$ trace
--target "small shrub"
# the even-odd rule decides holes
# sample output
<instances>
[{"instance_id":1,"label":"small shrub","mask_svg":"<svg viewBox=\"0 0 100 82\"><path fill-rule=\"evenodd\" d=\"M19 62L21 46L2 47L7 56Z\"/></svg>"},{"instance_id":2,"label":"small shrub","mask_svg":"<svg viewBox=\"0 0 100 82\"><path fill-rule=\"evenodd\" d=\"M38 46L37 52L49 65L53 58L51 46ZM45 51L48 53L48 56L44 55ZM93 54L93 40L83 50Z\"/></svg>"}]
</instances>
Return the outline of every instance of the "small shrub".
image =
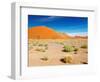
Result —
<instances>
[{"instance_id":1,"label":"small shrub","mask_svg":"<svg viewBox=\"0 0 100 82\"><path fill-rule=\"evenodd\" d=\"M81 46L81 48L85 48L89 47L85 44Z\"/></svg>"},{"instance_id":2,"label":"small shrub","mask_svg":"<svg viewBox=\"0 0 100 82\"><path fill-rule=\"evenodd\" d=\"M62 42L59 43L62 45L64 45L64 43Z\"/></svg>"},{"instance_id":3,"label":"small shrub","mask_svg":"<svg viewBox=\"0 0 100 82\"><path fill-rule=\"evenodd\" d=\"M64 46L63 49L64 47L63 51L66 52L70 52L74 51L74 48L71 46Z\"/></svg>"},{"instance_id":4,"label":"small shrub","mask_svg":"<svg viewBox=\"0 0 100 82\"><path fill-rule=\"evenodd\" d=\"M74 46L74 54L77 54L78 48L75 48Z\"/></svg>"},{"instance_id":5,"label":"small shrub","mask_svg":"<svg viewBox=\"0 0 100 82\"><path fill-rule=\"evenodd\" d=\"M65 56L64 58L60 59L61 62L66 63L72 63L72 56Z\"/></svg>"},{"instance_id":6,"label":"small shrub","mask_svg":"<svg viewBox=\"0 0 100 82\"><path fill-rule=\"evenodd\" d=\"M86 62L80 62L83 64L89 64Z\"/></svg>"},{"instance_id":7,"label":"small shrub","mask_svg":"<svg viewBox=\"0 0 100 82\"><path fill-rule=\"evenodd\" d=\"M63 59L65 58L61 58L60 60L62 63L66 63L67 62Z\"/></svg>"},{"instance_id":8,"label":"small shrub","mask_svg":"<svg viewBox=\"0 0 100 82\"><path fill-rule=\"evenodd\" d=\"M75 48L75 46L71 46L74 48Z\"/></svg>"},{"instance_id":9,"label":"small shrub","mask_svg":"<svg viewBox=\"0 0 100 82\"><path fill-rule=\"evenodd\" d=\"M36 46L38 44L34 43L33 42L33 46Z\"/></svg>"},{"instance_id":10,"label":"small shrub","mask_svg":"<svg viewBox=\"0 0 100 82\"><path fill-rule=\"evenodd\" d=\"M36 51L45 52L45 49L39 48L35 49Z\"/></svg>"},{"instance_id":11,"label":"small shrub","mask_svg":"<svg viewBox=\"0 0 100 82\"><path fill-rule=\"evenodd\" d=\"M44 58L40 58L41 60L46 61L49 59L46 57L42 57Z\"/></svg>"},{"instance_id":12,"label":"small shrub","mask_svg":"<svg viewBox=\"0 0 100 82\"><path fill-rule=\"evenodd\" d=\"M78 48L74 48L74 51L78 51Z\"/></svg>"},{"instance_id":13,"label":"small shrub","mask_svg":"<svg viewBox=\"0 0 100 82\"><path fill-rule=\"evenodd\" d=\"M47 45L49 44L44 44L45 47L49 46Z\"/></svg>"},{"instance_id":14,"label":"small shrub","mask_svg":"<svg viewBox=\"0 0 100 82\"><path fill-rule=\"evenodd\" d=\"M38 46L43 46L43 44L39 44Z\"/></svg>"},{"instance_id":15,"label":"small shrub","mask_svg":"<svg viewBox=\"0 0 100 82\"><path fill-rule=\"evenodd\" d=\"M41 50L40 48L38 48L34 50L38 51L42 51Z\"/></svg>"},{"instance_id":16,"label":"small shrub","mask_svg":"<svg viewBox=\"0 0 100 82\"><path fill-rule=\"evenodd\" d=\"M45 49L40 50L43 52L45 52Z\"/></svg>"},{"instance_id":17,"label":"small shrub","mask_svg":"<svg viewBox=\"0 0 100 82\"><path fill-rule=\"evenodd\" d=\"M72 63L72 56L67 56L63 59L65 59L66 63Z\"/></svg>"}]
</instances>

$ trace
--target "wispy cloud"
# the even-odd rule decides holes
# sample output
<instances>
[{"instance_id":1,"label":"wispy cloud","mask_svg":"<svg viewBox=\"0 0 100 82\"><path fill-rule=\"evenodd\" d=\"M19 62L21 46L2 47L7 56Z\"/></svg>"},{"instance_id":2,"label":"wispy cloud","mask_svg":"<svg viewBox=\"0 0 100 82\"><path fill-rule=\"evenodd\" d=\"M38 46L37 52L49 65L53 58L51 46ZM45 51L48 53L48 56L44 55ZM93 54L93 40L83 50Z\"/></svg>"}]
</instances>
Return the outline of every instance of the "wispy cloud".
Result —
<instances>
[{"instance_id":1,"label":"wispy cloud","mask_svg":"<svg viewBox=\"0 0 100 82\"><path fill-rule=\"evenodd\" d=\"M88 36L88 33L86 32L79 32L75 33L65 33L71 36Z\"/></svg>"},{"instance_id":2,"label":"wispy cloud","mask_svg":"<svg viewBox=\"0 0 100 82\"><path fill-rule=\"evenodd\" d=\"M47 22L56 20L62 17L50 16L48 17L46 17L38 19L37 21L42 22Z\"/></svg>"}]
</instances>

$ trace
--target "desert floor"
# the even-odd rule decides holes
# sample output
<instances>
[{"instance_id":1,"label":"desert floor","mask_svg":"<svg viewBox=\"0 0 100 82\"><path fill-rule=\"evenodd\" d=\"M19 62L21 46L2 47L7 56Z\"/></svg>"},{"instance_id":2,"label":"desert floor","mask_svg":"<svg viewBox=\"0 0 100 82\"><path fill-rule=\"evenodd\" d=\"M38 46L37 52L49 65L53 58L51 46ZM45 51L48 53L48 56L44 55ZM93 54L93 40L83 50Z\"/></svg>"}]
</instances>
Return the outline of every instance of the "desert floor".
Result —
<instances>
[{"instance_id":1,"label":"desert floor","mask_svg":"<svg viewBox=\"0 0 100 82\"><path fill-rule=\"evenodd\" d=\"M28 66L39 66L54 65L63 65L67 64L65 65L76 64L74 65L79 64L88 64L88 58L87 39L69 39L65 40L59 39L55 40L49 39L29 39L28 48ZM64 46L69 46L74 49L70 50L72 51L66 51L64 50ZM71 48L67 48L69 49Z\"/></svg>"}]
</instances>

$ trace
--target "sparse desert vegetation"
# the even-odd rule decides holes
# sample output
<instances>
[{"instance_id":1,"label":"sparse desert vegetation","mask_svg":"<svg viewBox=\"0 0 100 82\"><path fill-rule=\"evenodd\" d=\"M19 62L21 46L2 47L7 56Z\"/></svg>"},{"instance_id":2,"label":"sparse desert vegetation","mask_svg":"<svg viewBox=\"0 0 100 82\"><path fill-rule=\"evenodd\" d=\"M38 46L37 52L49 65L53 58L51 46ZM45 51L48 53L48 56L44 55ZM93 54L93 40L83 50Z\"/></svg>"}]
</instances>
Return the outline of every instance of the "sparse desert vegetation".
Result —
<instances>
[{"instance_id":1,"label":"sparse desert vegetation","mask_svg":"<svg viewBox=\"0 0 100 82\"><path fill-rule=\"evenodd\" d=\"M88 43L87 45L87 39L66 39L68 40L60 39L55 39L57 40L49 39L29 39L29 47L28 45L29 49L29 66L34 66L49 65L57 65L72 64L88 64L88 60L87 56L88 58L87 53L88 55L87 47Z\"/></svg>"}]
</instances>

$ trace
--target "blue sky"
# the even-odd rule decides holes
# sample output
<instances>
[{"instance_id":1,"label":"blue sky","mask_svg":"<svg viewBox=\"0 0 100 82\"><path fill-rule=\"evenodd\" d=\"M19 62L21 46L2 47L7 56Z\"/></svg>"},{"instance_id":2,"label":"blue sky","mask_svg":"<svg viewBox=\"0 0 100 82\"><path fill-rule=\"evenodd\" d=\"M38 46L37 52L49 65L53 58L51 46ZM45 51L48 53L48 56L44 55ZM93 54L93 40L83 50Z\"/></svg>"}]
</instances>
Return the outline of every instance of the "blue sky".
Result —
<instances>
[{"instance_id":1,"label":"blue sky","mask_svg":"<svg viewBox=\"0 0 100 82\"><path fill-rule=\"evenodd\" d=\"M41 15L28 15L28 28L32 28L33 27L34 28L36 26L46 26L55 30L58 32L61 32L73 35L87 35L88 29L88 18L86 17L75 17L65 16L67 17L61 16L49 16L43 15L45 16Z\"/></svg>"}]
</instances>

